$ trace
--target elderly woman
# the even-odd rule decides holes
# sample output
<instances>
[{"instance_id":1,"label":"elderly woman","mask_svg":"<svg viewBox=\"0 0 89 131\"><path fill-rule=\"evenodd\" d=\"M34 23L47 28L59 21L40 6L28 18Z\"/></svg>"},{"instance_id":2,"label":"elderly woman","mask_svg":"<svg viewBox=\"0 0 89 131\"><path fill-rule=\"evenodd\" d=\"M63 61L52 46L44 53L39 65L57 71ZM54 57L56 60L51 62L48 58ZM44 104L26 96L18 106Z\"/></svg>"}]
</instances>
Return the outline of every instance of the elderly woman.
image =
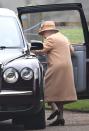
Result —
<instances>
[{"instance_id":1,"label":"elderly woman","mask_svg":"<svg viewBox=\"0 0 89 131\"><path fill-rule=\"evenodd\" d=\"M44 39L43 48L44 49L36 52L39 53L46 53L48 57L48 66L47 70L45 74L45 94L44 92L45 97L45 101L49 103L52 107L53 108L53 112L48 118L48 120L50 120L57 116L57 119L50 124L52 126L60 125L64 125L65 123L65 121L63 117L63 106L65 103L72 102L77 100L76 92L74 83L73 70L71 59L71 52L72 54L74 50L67 38L56 29L55 24L53 21L45 21L41 26L39 30L39 35L42 35Z\"/></svg>"}]
</instances>

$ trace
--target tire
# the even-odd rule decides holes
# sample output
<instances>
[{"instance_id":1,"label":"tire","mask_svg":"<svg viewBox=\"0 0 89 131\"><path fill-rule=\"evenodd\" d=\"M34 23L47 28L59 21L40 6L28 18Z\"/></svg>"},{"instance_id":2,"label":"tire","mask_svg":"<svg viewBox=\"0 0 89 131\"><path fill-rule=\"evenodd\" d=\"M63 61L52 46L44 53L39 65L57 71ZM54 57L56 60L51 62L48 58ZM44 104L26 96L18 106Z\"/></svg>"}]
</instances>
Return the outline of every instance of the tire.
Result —
<instances>
[{"instance_id":1,"label":"tire","mask_svg":"<svg viewBox=\"0 0 89 131\"><path fill-rule=\"evenodd\" d=\"M44 129L46 125L45 122L45 111L43 107L39 113L32 116L29 116L29 114L25 120L24 125L24 129L27 130L32 129L30 130L40 129Z\"/></svg>"}]
</instances>

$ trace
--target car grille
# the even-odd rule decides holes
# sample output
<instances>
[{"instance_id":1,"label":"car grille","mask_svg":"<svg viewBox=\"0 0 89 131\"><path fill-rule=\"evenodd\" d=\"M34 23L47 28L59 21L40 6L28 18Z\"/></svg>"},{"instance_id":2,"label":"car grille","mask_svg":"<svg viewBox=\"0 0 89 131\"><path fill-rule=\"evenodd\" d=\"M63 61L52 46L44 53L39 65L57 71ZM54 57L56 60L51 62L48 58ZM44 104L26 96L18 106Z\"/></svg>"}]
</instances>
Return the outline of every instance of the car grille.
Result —
<instances>
[{"instance_id":1,"label":"car grille","mask_svg":"<svg viewBox=\"0 0 89 131\"><path fill-rule=\"evenodd\" d=\"M32 106L32 104L29 105L22 105L18 106L20 105L16 106L17 105L13 106L9 106L5 105L0 106L0 111L10 111L8 112L12 111L10 112L15 111L15 112L21 110L26 110L31 108Z\"/></svg>"},{"instance_id":2,"label":"car grille","mask_svg":"<svg viewBox=\"0 0 89 131\"><path fill-rule=\"evenodd\" d=\"M33 90L34 79L32 77L32 79L27 81L20 78L17 82L10 84L12 83L6 83L3 79L2 81L2 85L1 89L4 90L12 90L23 91L27 90L25 91Z\"/></svg>"}]
</instances>

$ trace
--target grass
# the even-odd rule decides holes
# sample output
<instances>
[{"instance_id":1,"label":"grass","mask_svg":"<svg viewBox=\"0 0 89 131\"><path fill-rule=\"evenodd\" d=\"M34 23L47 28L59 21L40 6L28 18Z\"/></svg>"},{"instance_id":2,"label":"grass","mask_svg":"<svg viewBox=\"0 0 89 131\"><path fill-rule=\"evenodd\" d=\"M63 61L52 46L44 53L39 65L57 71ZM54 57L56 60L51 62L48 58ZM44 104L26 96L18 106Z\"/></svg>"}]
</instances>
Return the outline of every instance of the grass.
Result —
<instances>
[{"instance_id":1,"label":"grass","mask_svg":"<svg viewBox=\"0 0 89 131\"><path fill-rule=\"evenodd\" d=\"M89 111L89 100L88 99L86 100L78 100L78 101L73 103L67 104L64 105L64 109L69 110L78 111L82 111L86 112Z\"/></svg>"},{"instance_id":2,"label":"grass","mask_svg":"<svg viewBox=\"0 0 89 131\"><path fill-rule=\"evenodd\" d=\"M78 111L85 112L89 112L89 100L87 99L85 100L79 100L76 102L71 103L69 104L65 104L64 106L64 110ZM51 107L47 105L49 104L45 103L45 108L49 110L51 110Z\"/></svg>"},{"instance_id":3,"label":"grass","mask_svg":"<svg viewBox=\"0 0 89 131\"><path fill-rule=\"evenodd\" d=\"M80 27L76 28L70 28L62 29L61 27L60 32L62 33L69 38L69 39L72 44L80 44L78 43L82 44L84 42L84 38L82 28L78 28Z\"/></svg>"}]
</instances>

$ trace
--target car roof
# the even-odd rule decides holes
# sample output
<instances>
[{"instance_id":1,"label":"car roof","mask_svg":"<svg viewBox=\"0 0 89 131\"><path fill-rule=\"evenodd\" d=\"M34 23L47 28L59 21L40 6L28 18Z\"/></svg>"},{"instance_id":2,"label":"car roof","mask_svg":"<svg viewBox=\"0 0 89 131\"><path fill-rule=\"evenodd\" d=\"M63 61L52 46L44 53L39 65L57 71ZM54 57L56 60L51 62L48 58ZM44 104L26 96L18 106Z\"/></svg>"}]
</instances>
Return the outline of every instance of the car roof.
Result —
<instances>
[{"instance_id":1,"label":"car roof","mask_svg":"<svg viewBox=\"0 0 89 131\"><path fill-rule=\"evenodd\" d=\"M15 12L7 8L0 8L0 16L9 16L16 17L16 16Z\"/></svg>"}]
</instances>

